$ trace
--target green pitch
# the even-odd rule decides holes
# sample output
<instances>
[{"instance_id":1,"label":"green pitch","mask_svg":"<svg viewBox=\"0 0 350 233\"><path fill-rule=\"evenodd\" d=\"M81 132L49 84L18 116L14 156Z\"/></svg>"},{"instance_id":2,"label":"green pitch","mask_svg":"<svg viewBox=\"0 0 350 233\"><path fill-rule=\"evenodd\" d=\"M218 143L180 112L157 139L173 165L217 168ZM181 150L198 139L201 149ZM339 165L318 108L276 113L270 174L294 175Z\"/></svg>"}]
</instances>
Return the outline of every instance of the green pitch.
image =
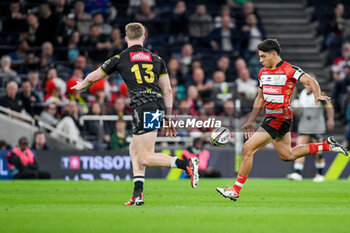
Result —
<instances>
[{"instance_id":1,"label":"green pitch","mask_svg":"<svg viewBox=\"0 0 350 233\"><path fill-rule=\"evenodd\" d=\"M223 179L209 180L202 179L198 188L192 190L188 180L175 181L155 180L148 179L145 185L145 205L138 207L125 207L121 205L129 199L132 189L132 182L123 181L119 182L97 181L93 182L81 181L77 182L53 181L8 181L0 182L0 232L4 233L11 232L62 232L121 232L163 232L167 233L174 232L231 232L235 233L252 232L266 233L277 232L287 233L310 232L350 232L350 181L346 180L321 183L313 183L309 180L298 182L284 180L262 179L248 179L240 198L236 203L220 196L214 189L218 186L224 186L233 181Z\"/></svg>"}]
</instances>

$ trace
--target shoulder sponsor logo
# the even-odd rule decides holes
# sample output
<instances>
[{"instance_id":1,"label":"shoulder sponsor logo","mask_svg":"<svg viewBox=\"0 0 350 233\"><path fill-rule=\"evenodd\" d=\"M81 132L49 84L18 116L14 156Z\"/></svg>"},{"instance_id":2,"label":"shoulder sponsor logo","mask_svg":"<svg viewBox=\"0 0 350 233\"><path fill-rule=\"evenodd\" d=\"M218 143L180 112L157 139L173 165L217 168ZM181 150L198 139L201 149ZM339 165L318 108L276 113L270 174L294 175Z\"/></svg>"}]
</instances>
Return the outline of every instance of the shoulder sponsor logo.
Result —
<instances>
[{"instance_id":1,"label":"shoulder sponsor logo","mask_svg":"<svg viewBox=\"0 0 350 233\"><path fill-rule=\"evenodd\" d=\"M150 54L149 53L139 52L130 52L130 59L132 62L137 61L141 61L152 62L152 58Z\"/></svg>"}]
</instances>

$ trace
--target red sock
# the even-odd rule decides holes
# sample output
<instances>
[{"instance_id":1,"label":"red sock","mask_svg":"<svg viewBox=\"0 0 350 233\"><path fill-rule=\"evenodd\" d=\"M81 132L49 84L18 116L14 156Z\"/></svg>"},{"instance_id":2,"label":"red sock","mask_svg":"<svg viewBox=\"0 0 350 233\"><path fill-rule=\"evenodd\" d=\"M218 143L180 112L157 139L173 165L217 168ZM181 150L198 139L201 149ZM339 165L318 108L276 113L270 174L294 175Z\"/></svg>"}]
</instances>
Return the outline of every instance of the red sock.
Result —
<instances>
[{"instance_id":1,"label":"red sock","mask_svg":"<svg viewBox=\"0 0 350 233\"><path fill-rule=\"evenodd\" d=\"M331 147L328 145L327 141L322 142L324 143L312 143L308 144L309 146L310 154L313 154L319 151L331 151Z\"/></svg>"},{"instance_id":2,"label":"red sock","mask_svg":"<svg viewBox=\"0 0 350 233\"><path fill-rule=\"evenodd\" d=\"M241 189L246 181L248 176L244 176L239 174L238 173L236 181L233 187L238 194L239 194Z\"/></svg>"}]
</instances>

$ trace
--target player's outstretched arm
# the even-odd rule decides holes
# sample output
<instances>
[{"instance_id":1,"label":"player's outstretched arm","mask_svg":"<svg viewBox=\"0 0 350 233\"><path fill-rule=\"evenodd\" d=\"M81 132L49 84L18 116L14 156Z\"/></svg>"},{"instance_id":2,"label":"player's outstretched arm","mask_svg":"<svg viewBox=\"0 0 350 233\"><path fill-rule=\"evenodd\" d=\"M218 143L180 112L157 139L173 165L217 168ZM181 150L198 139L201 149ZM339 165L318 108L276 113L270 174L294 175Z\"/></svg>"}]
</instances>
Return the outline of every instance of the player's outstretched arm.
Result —
<instances>
[{"instance_id":1,"label":"player's outstretched arm","mask_svg":"<svg viewBox=\"0 0 350 233\"><path fill-rule=\"evenodd\" d=\"M263 109L264 105L263 91L260 87L258 93L258 94L254 102L253 109L248 120L248 121L239 129L244 130L245 136L246 139L250 138L254 133L254 125L257 118L260 114Z\"/></svg>"},{"instance_id":2,"label":"player's outstretched arm","mask_svg":"<svg viewBox=\"0 0 350 233\"><path fill-rule=\"evenodd\" d=\"M85 90L89 88L96 82L106 77L106 75L102 72L100 68L97 69L87 75L85 79L81 82L77 82L77 84L70 89L72 89L76 90L81 91Z\"/></svg>"},{"instance_id":3,"label":"player's outstretched arm","mask_svg":"<svg viewBox=\"0 0 350 233\"><path fill-rule=\"evenodd\" d=\"M321 93L320 87L317 81L313 78L307 74L306 73L302 75L299 80L305 85L310 86L312 91L313 91L315 99L315 103L318 104L319 101L331 101L331 98L327 96L322 96Z\"/></svg>"},{"instance_id":4,"label":"player's outstretched arm","mask_svg":"<svg viewBox=\"0 0 350 233\"><path fill-rule=\"evenodd\" d=\"M167 75L163 75L165 76L160 77L158 83L163 93L163 96L164 100L167 110L166 115L169 116L172 114L173 101L172 96L172 89L170 83L169 76ZM174 137L172 136L176 137L176 131L174 127L171 123L169 119L166 119L165 126L167 127L163 127L164 132L165 130L165 135L167 136Z\"/></svg>"}]
</instances>

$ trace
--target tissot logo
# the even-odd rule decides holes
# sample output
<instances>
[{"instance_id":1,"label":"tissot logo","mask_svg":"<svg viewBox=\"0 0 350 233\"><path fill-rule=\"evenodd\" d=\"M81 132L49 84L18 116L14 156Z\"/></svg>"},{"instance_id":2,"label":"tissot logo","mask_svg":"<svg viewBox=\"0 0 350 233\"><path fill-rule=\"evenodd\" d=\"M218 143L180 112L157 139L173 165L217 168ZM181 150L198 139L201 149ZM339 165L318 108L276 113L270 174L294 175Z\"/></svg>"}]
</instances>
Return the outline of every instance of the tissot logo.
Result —
<instances>
[{"instance_id":1,"label":"tissot logo","mask_svg":"<svg viewBox=\"0 0 350 233\"><path fill-rule=\"evenodd\" d=\"M131 168L131 161L130 156L121 156L123 155L109 156L110 155L103 156L95 155L97 156L85 155L80 156L69 156L61 157L61 169L82 170L118 170L125 169L127 170Z\"/></svg>"},{"instance_id":2,"label":"tissot logo","mask_svg":"<svg viewBox=\"0 0 350 233\"><path fill-rule=\"evenodd\" d=\"M139 52L131 52L130 55L130 59L132 62L137 61L143 61L152 62L152 59L150 54L149 53Z\"/></svg>"}]
</instances>

